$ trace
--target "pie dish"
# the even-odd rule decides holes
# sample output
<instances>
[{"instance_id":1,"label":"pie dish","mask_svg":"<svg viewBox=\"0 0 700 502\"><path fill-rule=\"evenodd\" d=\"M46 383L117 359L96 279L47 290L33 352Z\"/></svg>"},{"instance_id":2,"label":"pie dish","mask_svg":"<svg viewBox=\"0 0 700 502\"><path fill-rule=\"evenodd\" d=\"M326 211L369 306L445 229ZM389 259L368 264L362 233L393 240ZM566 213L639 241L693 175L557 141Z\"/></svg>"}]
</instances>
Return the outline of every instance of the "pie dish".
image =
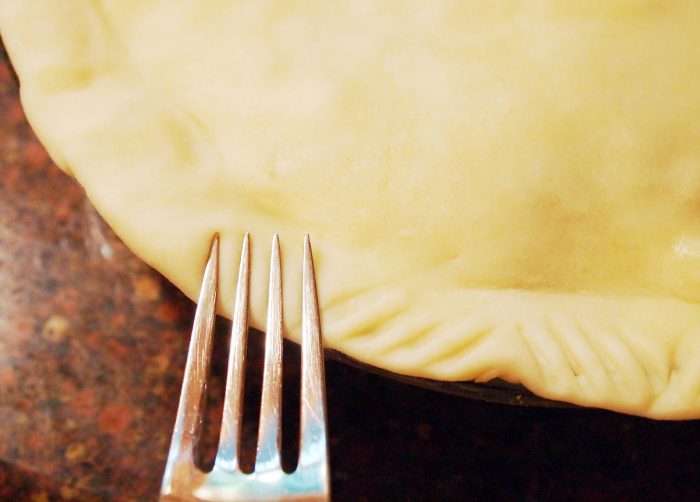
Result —
<instances>
[{"instance_id":1,"label":"pie dish","mask_svg":"<svg viewBox=\"0 0 700 502\"><path fill-rule=\"evenodd\" d=\"M299 242L306 231L314 242L326 345L366 364L402 374L449 381L501 379L522 384L542 397L658 418L700 418L700 111L700 30L700 4L693 1L541 2L507 7L485 0L398 1L221 2L0 0L0 31L18 75L27 116L55 162L80 182L98 210L131 248L194 299L211 235L222 235L222 314L230 314L238 251L244 232L252 233L252 325L263 328L269 238L279 232L284 248L288 337L299 337Z\"/></svg>"}]
</instances>

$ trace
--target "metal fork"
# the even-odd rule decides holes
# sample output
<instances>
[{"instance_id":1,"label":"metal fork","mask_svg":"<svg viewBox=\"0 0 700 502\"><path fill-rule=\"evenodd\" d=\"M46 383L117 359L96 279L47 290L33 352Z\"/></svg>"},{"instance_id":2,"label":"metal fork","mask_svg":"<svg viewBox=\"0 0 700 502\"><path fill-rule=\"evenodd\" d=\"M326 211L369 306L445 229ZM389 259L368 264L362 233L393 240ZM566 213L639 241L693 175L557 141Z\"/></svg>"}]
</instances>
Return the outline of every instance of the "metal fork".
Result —
<instances>
[{"instance_id":1,"label":"metal fork","mask_svg":"<svg viewBox=\"0 0 700 502\"><path fill-rule=\"evenodd\" d=\"M303 264L301 409L300 426L300 450L297 469L292 473L282 471L280 457L280 430L282 363L282 284L279 241L277 235L273 237L270 271L262 396L256 459L253 473L248 474L241 472L239 461L245 357L248 328L248 309L250 276L249 237L245 235L241 256L232 327L222 425L213 470L204 473L198 466L195 453L202 426L210 361L218 282L219 238L214 236L205 270L194 321L178 411L161 488L160 501L177 501L307 500L330 501L329 468L326 423L325 382L320 324L312 255L309 236L305 235Z\"/></svg>"}]
</instances>

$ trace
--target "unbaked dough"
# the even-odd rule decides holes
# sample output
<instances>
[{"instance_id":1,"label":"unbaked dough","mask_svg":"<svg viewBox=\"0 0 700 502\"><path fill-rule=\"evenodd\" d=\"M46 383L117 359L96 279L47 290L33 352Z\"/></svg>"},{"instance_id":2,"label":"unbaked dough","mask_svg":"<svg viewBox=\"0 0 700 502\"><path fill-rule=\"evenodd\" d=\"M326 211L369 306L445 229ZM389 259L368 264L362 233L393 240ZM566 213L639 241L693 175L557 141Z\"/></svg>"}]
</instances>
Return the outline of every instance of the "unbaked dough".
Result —
<instances>
[{"instance_id":1,"label":"unbaked dough","mask_svg":"<svg viewBox=\"0 0 700 502\"><path fill-rule=\"evenodd\" d=\"M194 299L212 234L222 234L222 313L230 314L242 235L250 231L253 247L252 324L263 327L270 236L279 232L283 245L287 335L298 339L302 238L309 231L314 245L326 344L361 361L399 373L445 380L488 380L496 377L523 384L541 396L659 418L700 418L700 11L698 0L543 0L536 2L476 0L201 1L197 0L0 0L0 31L20 79L22 101L32 125L57 164L77 178L99 211L131 248Z\"/></svg>"}]
</instances>

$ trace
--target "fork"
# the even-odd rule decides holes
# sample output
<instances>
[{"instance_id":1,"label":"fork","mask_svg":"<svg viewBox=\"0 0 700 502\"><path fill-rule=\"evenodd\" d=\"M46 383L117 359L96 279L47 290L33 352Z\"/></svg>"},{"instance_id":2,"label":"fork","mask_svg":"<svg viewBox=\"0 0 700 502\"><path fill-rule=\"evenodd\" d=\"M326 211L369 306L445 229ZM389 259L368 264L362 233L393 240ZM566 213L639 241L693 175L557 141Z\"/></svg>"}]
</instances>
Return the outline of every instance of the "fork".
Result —
<instances>
[{"instance_id":1,"label":"fork","mask_svg":"<svg viewBox=\"0 0 700 502\"><path fill-rule=\"evenodd\" d=\"M160 493L160 501L190 501L227 502L249 500L289 500L330 501L329 467L326 422L325 381L320 323L312 254L309 236L305 235L304 244L302 291L302 344L300 442L297 469L290 474L282 470L280 454L281 431L282 333L282 284L279 240L276 235L272 239L262 394L257 449L254 471L246 474L241 471L239 461L248 319L250 271L250 245L248 233L243 240L233 317L221 431L213 469L209 473L200 470L196 457L197 445L201 433L210 363L218 284L219 236L214 236L205 269L194 321L178 410Z\"/></svg>"}]
</instances>

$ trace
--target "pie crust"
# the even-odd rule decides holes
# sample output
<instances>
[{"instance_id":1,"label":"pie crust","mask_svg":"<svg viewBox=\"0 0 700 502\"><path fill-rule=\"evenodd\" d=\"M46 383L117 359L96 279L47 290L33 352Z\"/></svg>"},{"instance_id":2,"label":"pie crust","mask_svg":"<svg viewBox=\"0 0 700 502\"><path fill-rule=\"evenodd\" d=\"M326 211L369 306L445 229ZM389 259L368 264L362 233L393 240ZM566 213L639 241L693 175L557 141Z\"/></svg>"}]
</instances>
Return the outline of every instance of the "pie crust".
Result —
<instances>
[{"instance_id":1,"label":"pie crust","mask_svg":"<svg viewBox=\"0 0 700 502\"><path fill-rule=\"evenodd\" d=\"M283 244L287 336L298 339L302 238L308 231L314 245L326 346L392 372L450 381L502 379L523 385L545 397L658 418L700 418L700 3L695 0L640 0L507 2L447 0L240 1L218 2L147 0L0 0L0 31L21 82L21 97L31 124L57 164L80 182L97 209L131 248L194 299L212 234L222 237L221 313L230 314L242 236L250 231L252 243L252 324L263 329L270 236L278 232Z\"/></svg>"}]
</instances>

